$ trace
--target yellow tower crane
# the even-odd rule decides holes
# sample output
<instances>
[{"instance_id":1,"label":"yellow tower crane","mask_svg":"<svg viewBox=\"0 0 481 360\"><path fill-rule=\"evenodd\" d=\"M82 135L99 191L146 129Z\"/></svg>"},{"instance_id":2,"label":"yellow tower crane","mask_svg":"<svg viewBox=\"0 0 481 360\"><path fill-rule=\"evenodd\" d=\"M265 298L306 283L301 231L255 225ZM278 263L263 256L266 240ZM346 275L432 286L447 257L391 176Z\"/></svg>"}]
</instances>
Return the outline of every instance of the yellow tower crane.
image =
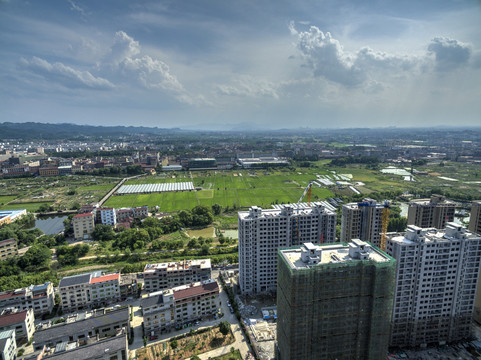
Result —
<instances>
[{"instance_id":1,"label":"yellow tower crane","mask_svg":"<svg viewBox=\"0 0 481 360\"><path fill-rule=\"evenodd\" d=\"M381 238L380 247L382 251L386 251L386 247L387 233L388 226L390 213L390 209L389 208L386 204L382 211L381 218L381 226L382 224L381 231Z\"/></svg>"}]
</instances>

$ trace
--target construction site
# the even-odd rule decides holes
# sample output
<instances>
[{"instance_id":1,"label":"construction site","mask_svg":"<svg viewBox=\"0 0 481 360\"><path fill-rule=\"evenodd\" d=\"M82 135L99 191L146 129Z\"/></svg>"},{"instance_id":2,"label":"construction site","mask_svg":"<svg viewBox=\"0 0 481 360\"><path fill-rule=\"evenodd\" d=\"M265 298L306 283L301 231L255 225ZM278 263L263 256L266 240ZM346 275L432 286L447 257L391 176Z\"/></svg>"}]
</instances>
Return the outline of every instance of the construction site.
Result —
<instances>
[{"instance_id":1,"label":"construction site","mask_svg":"<svg viewBox=\"0 0 481 360\"><path fill-rule=\"evenodd\" d=\"M279 316L277 324L277 350L281 360L304 359L384 359L388 348L395 279L395 261L385 253L360 240L355 240L349 244L327 244L319 246L305 244L298 248L279 249L277 307Z\"/></svg>"}]
</instances>

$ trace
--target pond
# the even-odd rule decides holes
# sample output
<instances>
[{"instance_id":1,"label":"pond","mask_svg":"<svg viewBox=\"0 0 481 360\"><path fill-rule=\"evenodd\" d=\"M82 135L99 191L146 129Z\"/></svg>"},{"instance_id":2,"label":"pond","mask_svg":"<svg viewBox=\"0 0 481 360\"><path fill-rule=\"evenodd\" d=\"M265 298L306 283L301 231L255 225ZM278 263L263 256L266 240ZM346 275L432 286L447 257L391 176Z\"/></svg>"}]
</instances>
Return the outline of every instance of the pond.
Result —
<instances>
[{"instance_id":1,"label":"pond","mask_svg":"<svg viewBox=\"0 0 481 360\"><path fill-rule=\"evenodd\" d=\"M35 220L35 227L39 228L42 231L47 235L55 235L59 233L64 230L64 226L63 221L68 217L66 216L53 216L51 217L45 217L39 218Z\"/></svg>"}]
</instances>

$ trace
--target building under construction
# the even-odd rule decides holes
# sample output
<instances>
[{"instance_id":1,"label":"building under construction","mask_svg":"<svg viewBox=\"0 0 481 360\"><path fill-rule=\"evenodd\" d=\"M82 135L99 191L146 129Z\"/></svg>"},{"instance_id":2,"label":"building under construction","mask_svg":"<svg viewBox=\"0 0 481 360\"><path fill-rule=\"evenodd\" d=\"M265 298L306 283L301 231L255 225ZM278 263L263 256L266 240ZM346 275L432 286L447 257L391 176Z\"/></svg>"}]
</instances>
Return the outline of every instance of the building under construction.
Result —
<instances>
[{"instance_id":1,"label":"building under construction","mask_svg":"<svg viewBox=\"0 0 481 360\"><path fill-rule=\"evenodd\" d=\"M317 246L307 242L300 247L278 250L278 278L277 301L278 318L276 355L279 360L385 359L389 342L390 328L390 320L393 304L393 295L395 279L395 260L377 248L363 241L355 239L350 244L340 243Z\"/></svg>"},{"instance_id":2,"label":"building under construction","mask_svg":"<svg viewBox=\"0 0 481 360\"><path fill-rule=\"evenodd\" d=\"M387 201L379 205L375 200L366 198L362 202L356 203L351 203L344 205L342 211L341 233L340 242L348 242L352 239L358 239L369 242L385 251L385 235L389 221L390 205Z\"/></svg>"},{"instance_id":3,"label":"building under construction","mask_svg":"<svg viewBox=\"0 0 481 360\"><path fill-rule=\"evenodd\" d=\"M430 199L418 199L410 201L408 211L408 218L407 225L415 225L422 228L429 228L444 229L447 223L454 221L456 203L452 201L447 200L445 196L433 194Z\"/></svg>"}]
</instances>

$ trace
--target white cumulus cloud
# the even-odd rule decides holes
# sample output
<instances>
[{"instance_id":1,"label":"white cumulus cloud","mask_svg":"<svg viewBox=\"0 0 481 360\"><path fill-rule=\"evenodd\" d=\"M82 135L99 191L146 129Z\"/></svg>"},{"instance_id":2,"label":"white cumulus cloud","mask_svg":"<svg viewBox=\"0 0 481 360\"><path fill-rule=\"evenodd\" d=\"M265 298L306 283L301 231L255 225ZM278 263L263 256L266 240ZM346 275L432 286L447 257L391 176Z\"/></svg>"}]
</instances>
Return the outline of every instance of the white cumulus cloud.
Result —
<instances>
[{"instance_id":1,"label":"white cumulus cloud","mask_svg":"<svg viewBox=\"0 0 481 360\"><path fill-rule=\"evenodd\" d=\"M51 63L43 59L34 56L31 60L29 60L22 58L20 62L21 66L29 71L42 77L48 81L52 81L69 88L83 88L105 90L114 88L114 85L108 80L100 77L96 77L87 71L80 71L59 62Z\"/></svg>"},{"instance_id":2,"label":"white cumulus cloud","mask_svg":"<svg viewBox=\"0 0 481 360\"><path fill-rule=\"evenodd\" d=\"M132 58L140 53L140 46L139 42L135 40L123 31L118 31L115 35L113 44L110 49L110 52L107 57L105 61L114 65L117 65L121 62L126 59Z\"/></svg>"},{"instance_id":3,"label":"white cumulus cloud","mask_svg":"<svg viewBox=\"0 0 481 360\"><path fill-rule=\"evenodd\" d=\"M383 83L406 76L436 71L451 71L469 63L471 59L471 49L469 45L452 39L441 37L434 38L427 47L427 52L419 55L407 54L403 55L391 54L364 47L355 52L346 52L340 42L328 32L325 33L315 26L310 26L309 31L298 31L292 21L289 26L291 34L297 37L295 44L303 58L304 66L310 69L315 77L323 78L335 83L347 86L363 86L367 92L383 90ZM477 61L472 60L474 67ZM372 84L376 84L373 88Z\"/></svg>"},{"instance_id":4,"label":"white cumulus cloud","mask_svg":"<svg viewBox=\"0 0 481 360\"><path fill-rule=\"evenodd\" d=\"M175 76L170 73L169 65L157 59L152 59L149 55L137 58L125 58L119 65L122 72L134 74L140 83L147 88L157 88L179 92L184 91L184 89Z\"/></svg>"},{"instance_id":5,"label":"white cumulus cloud","mask_svg":"<svg viewBox=\"0 0 481 360\"><path fill-rule=\"evenodd\" d=\"M315 77L323 77L329 80L348 86L358 85L364 81L364 74L358 69L350 55L344 52L343 48L338 40L334 39L329 32L325 33L315 26L311 26L308 31L298 32L291 23L290 29L292 34L297 36L297 46L303 56L305 61L305 65L311 69Z\"/></svg>"},{"instance_id":6,"label":"white cumulus cloud","mask_svg":"<svg viewBox=\"0 0 481 360\"><path fill-rule=\"evenodd\" d=\"M148 55L142 55L141 47L138 41L123 31L119 31L115 33L114 41L108 54L103 61L100 67L106 72L110 72L111 76L120 76L119 81L123 81L131 84L135 82L145 89L154 90L161 90L175 98L177 101L191 104L198 103L201 99L190 95L177 78L171 71L169 65L159 59L154 58Z\"/></svg>"}]
</instances>

